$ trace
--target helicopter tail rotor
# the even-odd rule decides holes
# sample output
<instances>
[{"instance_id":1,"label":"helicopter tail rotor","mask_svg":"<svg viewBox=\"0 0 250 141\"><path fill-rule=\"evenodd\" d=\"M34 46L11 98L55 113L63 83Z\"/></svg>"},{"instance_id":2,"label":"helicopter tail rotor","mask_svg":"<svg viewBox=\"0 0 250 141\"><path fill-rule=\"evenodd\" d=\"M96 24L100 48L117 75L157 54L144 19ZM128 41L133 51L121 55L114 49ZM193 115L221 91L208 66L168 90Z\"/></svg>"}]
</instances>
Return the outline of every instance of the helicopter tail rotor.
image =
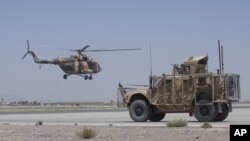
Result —
<instances>
[{"instance_id":1,"label":"helicopter tail rotor","mask_svg":"<svg viewBox=\"0 0 250 141\"><path fill-rule=\"evenodd\" d=\"M30 49L29 40L27 40L27 51L22 58L22 60L30 53Z\"/></svg>"}]
</instances>

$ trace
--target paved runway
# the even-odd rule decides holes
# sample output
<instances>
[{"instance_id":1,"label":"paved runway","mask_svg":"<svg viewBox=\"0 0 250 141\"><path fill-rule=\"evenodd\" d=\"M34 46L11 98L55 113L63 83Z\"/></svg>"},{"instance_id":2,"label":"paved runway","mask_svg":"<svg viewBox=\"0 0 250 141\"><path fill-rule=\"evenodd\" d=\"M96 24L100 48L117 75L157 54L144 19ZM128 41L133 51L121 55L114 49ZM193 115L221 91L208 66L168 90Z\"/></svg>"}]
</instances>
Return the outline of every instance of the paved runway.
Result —
<instances>
[{"instance_id":1,"label":"paved runway","mask_svg":"<svg viewBox=\"0 0 250 141\"><path fill-rule=\"evenodd\" d=\"M188 121L190 127L200 126L202 123L197 122L197 121L194 117L190 117L187 113L166 114L166 117L160 122L156 123L152 122L138 123L134 122L130 119L128 111L119 111L115 112L86 112L78 113L80 112L72 113L37 113L33 114L29 113L25 114L25 113L4 114L0 114L0 124L12 124L17 125L21 124L28 125L34 125L38 121L42 120L44 124L49 125L74 125L76 122L78 125L95 126L110 126L112 123L112 126L166 126L166 122L170 120L177 119L184 119ZM229 127L230 124L250 124L250 108L235 108L232 113L230 113L228 118L223 122L210 123L215 127Z\"/></svg>"}]
</instances>

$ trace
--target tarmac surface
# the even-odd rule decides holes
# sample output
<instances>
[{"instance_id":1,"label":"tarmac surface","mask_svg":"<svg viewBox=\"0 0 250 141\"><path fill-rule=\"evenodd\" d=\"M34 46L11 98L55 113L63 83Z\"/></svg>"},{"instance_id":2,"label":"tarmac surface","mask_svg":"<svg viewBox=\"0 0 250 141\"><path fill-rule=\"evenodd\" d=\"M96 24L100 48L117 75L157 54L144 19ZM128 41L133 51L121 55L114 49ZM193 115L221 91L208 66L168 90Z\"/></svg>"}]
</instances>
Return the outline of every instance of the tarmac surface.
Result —
<instances>
[{"instance_id":1,"label":"tarmac surface","mask_svg":"<svg viewBox=\"0 0 250 141\"><path fill-rule=\"evenodd\" d=\"M189 127L197 127L203 124L199 122L193 117L189 117L188 113L176 113L166 114L166 117L160 122L150 122L138 123L132 121L127 110L123 110L119 111L96 111L92 112L86 111L88 112L71 112L67 111L63 112L61 111L58 113L46 113L42 112L30 113L31 112L25 113L26 112L20 113L0 113L0 124L5 125L5 124L16 125L34 125L38 121L43 121L44 125L73 125L78 124L76 125L93 126L122 126L120 127L127 126L135 126L162 127L166 126L167 121L175 119L183 119L189 122L188 123ZM242 107L234 107L233 112L229 114L228 118L222 122L218 122L210 123L215 127L228 127L232 124L250 124L250 106L247 105Z\"/></svg>"},{"instance_id":2,"label":"tarmac surface","mask_svg":"<svg viewBox=\"0 0 250 141\"><path fill-rule=\"evenodd\" d=\"M82 131L85 127L90 128L96 132L98 136L89 140L94 141L149 141L160 141L164 140L179 141L220 141L229 141L229 126L232 124L250 124L250 105L241 105L239 106L234 106L233 112L229 114L228 118L222 122L216 122L210 123L213 127L209 129L203 129L201 126L205 123L198 122L194 117L190 117L187 113L176 114L178 113L170 114L166 114L166 117L160 122L150 122L138 123L132 121L127 110L123 108L123 109L114 108L108 109L99 109L86 110L80 109L76 110L60 108L60 110L56 109L52 110L36 109L12 110L0 107L0 141L44 141L78 141L83 140L76 135L77 132ZM188 123L188 127L172 128L165 126L168 121L174 119L185 119ZM34 125L39 121L43 121L43 126L38 126Z\"/></svg>"}]
</instances>

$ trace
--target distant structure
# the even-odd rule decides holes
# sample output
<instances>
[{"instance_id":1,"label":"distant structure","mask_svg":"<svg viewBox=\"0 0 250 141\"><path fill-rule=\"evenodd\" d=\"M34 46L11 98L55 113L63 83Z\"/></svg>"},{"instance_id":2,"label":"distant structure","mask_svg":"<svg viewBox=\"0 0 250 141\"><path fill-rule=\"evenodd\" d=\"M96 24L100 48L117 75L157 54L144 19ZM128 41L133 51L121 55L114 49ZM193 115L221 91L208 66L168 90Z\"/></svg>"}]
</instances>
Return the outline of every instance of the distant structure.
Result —
<instances>
[{"instance_id":1,"label":"distant structure","mask_svg":"<svg viewBox=\"0 0 250 141\"><path fill-rule=\"evenodd\" d=\"M0 103L0 105L4 105L5 101L4 103L4 98L1 98Z\"/></svg>"}]
</instances>

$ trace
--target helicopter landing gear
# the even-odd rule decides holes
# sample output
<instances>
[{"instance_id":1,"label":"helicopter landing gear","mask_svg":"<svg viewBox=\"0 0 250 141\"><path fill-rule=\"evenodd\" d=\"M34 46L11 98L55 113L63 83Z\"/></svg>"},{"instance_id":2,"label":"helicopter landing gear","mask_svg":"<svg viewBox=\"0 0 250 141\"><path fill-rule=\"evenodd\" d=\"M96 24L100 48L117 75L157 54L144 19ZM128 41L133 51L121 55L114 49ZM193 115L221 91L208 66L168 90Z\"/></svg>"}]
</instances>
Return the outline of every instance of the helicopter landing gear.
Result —
<instances>
[{"instance_id":1,"label":"helicopter landing gear","mask_svg":"<svg viewBox=\"0 0 250 141\"><path fill-rule=\"evenodd\" d=\"M92 80L93 78L91 74L88 78L90 79L88 80Z\"/></svg>"},{"instance_id":2,"label":"helicopter landing gear","mask_svg":"<svg viewBox=\"0 0 250 141\"><path fill-rule=\"evenodd\" d=\"M85 74L84 79L87 80L88 78L87 74L86 76Z\"/></svg>"},{"instance_id":3,"label":"helicopter landing gear","mask_svg":"<svg viewBox=\"0 0 250 141\"><path fill-rule=\"evenodd\" d=\"M65 79L67 79L68 75L66 74L64 74L63 77Z\"/></svg>"},{"instance_id":4,"label":"helicopter landing gear","mask_svg":"<svg viewBox=\"0 0 250 141\"><path fill-rule=\"evenodd\" d=\"M88 80L92 80L93 79L92 75L88 76L89 75L84 75L84 79L86 80L90 79Z\"/></svg>"},{"instance_id":5,"label":"helicopter landing gear","mask_svg":"<svg viewBox=\"0 0 250 141\"><path fill-rule=\"evenodd\" d=\"M91 74L89 75L83 75L79 74L79 76L84 77L85 80L92 80L93 78ZM65 80L69 77L67 76L70 76L70 74L64 74L63 77Z\"/></svg>"}]
</instances>

